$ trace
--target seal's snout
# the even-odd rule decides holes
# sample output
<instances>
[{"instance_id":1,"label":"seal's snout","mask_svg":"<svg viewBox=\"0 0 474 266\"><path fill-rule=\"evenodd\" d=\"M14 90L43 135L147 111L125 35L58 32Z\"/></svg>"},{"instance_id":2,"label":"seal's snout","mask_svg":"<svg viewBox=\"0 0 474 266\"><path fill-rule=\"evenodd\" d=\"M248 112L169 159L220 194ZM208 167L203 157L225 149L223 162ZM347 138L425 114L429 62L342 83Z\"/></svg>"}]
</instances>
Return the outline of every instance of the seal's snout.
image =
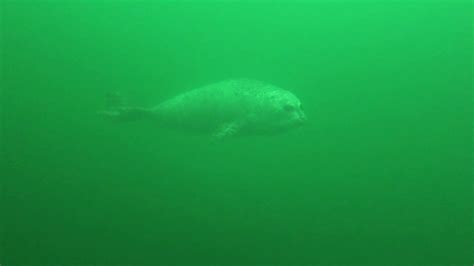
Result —
<instances>
[{"instance_id":1,"label":"seal's snout","mask_svg":"<svg viewBox=\"0 0 474 266\"><path fill-rule=\"evenodd\" d=\"M302 113L300 119L304 122L308 121L307 120L307 118L306 114Z\"/></svg>"},{"instance_id":2,"label":"seal's snout","mask_svg":"<svg viewBox=\"0 0 474 266\"><path fill-rule=\"evenodd\" d=\"M301 112L298 118L298 120L297 120L299 125L301 125L306 124L307 120L307 118L305 114L306 113Z\"/></svg>"}]
</instances>

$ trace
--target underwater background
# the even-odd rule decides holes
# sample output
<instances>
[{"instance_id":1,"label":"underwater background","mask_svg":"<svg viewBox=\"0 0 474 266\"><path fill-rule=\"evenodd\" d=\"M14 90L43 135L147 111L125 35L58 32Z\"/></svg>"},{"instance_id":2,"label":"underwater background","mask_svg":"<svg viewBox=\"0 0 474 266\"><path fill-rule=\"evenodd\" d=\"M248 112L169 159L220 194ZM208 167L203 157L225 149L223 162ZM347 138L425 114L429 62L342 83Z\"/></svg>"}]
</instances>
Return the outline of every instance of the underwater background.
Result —
<instances>
[{"instance_id":1,"label":"underwater background","mask_svg":"<svg viewBox=\"0 0 474 266\"><path fill-rule=\"evenodd\" d=\"M5 0L1 2L1 232L0 261L1 265L32 264L315 264L418 263L471 265L473 261L472 231L473 179L472 142L472 47L473 1L170 1L54 0L42 1ZM207 136L194 136L162 130L148 123L110 123L95 113L105 107L105 94L118 90L130 105L149 107L185 91L217 81L243 77L266 81L295 93L303 103L309 123L288 133L267 137L250 137L211 142Z\"/></svg>"}]
</instances>

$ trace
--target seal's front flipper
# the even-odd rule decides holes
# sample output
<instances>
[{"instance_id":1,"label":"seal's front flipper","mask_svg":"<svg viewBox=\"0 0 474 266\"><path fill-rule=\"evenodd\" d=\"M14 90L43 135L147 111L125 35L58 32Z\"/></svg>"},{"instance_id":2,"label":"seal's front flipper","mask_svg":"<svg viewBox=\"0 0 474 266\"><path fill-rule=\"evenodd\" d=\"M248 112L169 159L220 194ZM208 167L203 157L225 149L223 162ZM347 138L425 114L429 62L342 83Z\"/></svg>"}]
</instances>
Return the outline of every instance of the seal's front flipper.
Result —
<instances>
[{"instance_id":1,"label":"seal's front flipper","mask_svg":"<svg viewBox=\"0 0 474 266\"><path fill-rule=\"evenodd\" d=\"M229 122L231 123L226 123L220 126L215 132L213 136L215 140L216 139L219 140L225 138L230 137L234 135L238 132L240 128L240 124L236 122Z\"/></svg>"}]
</instances>

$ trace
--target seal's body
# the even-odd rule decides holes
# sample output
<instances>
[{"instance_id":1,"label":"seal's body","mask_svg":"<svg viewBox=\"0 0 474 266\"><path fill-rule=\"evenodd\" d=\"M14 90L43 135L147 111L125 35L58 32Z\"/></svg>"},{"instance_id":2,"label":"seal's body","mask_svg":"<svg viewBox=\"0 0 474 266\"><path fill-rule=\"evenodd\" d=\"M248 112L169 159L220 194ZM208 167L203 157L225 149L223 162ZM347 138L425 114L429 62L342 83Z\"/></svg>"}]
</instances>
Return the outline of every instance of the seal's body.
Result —
<instances>
[{"instance_id":1,"label":"seal's body","mask_svg":"<svg viewBox=\"0 0 474 266\"><path fill-rule=\"evenodd\" d=\"M273 134L293 128L300 125L307 120L302 110L300 100L290 92L270 84L256 80L244 79L233 79L215 83L186 92L168 100L151 108L122 107L102 112L106 116L124 120L129 120L143 118L148 118L164 127L172 128L195 133L211 134L219 138L235 135L264 135Z\"/></svg>"}]
</instances>

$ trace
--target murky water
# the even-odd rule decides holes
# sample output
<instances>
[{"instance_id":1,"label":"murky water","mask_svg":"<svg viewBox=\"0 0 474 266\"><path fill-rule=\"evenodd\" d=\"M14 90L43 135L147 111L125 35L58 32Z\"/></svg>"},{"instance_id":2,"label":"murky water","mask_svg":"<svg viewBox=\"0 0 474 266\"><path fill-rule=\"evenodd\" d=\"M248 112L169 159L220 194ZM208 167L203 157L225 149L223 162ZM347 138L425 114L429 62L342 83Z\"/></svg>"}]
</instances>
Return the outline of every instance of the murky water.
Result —
<instances>
[{"instance_id":1,"label":"murky water","mask_svg":"<svg viewBox=\"0 0 474 266\"><path fill-rule=\"evenodd\" d=\"M420 263L459 264L472 262L472 2L468 1L193 1L5 1L1 2L2 108L2 226L1 265L30 264L213 264ZM147 107L190 89L221 80L244 77L266 81L293 92L303 103L308 120L307 125L276 136L231 138L217 143L205 136L191 136L144 122L114 123L101 119L95 112L104 108L108 92L120 92L128 104Z\"/></svg>"}]
</instances>

